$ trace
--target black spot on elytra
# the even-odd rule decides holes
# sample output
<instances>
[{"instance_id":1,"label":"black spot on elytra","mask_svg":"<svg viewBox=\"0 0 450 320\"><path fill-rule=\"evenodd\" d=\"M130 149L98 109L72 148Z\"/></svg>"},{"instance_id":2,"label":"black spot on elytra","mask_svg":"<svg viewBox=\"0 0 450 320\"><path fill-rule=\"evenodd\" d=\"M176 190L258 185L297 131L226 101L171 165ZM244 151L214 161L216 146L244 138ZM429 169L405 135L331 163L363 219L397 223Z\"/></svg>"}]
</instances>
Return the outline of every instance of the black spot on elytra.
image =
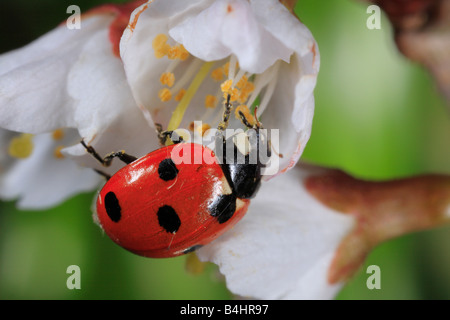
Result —
<instances>
[{"instance_id":1,"label":"black spot on elytra","mask_svg":"<svg viewBox=\"0 0 450 320\"><path fill-rule=\"evenodd\" d=\"M192 246L184 250L183 253L186 254L193 252L198 249L202 247L204 245L195 245L193 246Z\"/></svg>"},{"instance_id":2,"label":"black spot on elytra","mask_svg":"<svg viewBox=\"0 0 450 320\"><path fill-rule=\"evenodd\" d=\"M167 205L164 205L158 209L157 215L158 217L158 221L161 227L166 231L170 233L176 233L181 225L181 221L178 215L175 210L171 207Z\"/></svg>"},{"instance_id":3,"label":"black spot on elytra","mask_svg":"<svg viewBox=\"0 0 450 320\"><path fill-rule=\"evenodd\" d=\"M172 160L173 159L168 158L160 162L158 169L158 173L160 178L165 181L169 181L175 179L177 176L179 171Z\"/></svg>"},{"instance_id":4,"label":"black spot on elytra","mask_svg":"<svg viewBox=\"0 0 450 320\"><path fill-rule=\"evenodd\" d=\"M108 215L113 222L118 222L121 218L121 208L118 200L114 192L108 192L104 198L105 208Z\"/></svg>"},{"instance_id":5,"label":"black spot on elytra","mask_svg":"<svg viewBox=\"0 0 450 320\"><path fill-rule=\"evenodd\" d=\"M219 223L223 223L227 221L232 217L236 210L236 197L233 193L231 194L218 196L211 204L209 208L211 216L216 217Z\"/></svg>"}]
</instances>

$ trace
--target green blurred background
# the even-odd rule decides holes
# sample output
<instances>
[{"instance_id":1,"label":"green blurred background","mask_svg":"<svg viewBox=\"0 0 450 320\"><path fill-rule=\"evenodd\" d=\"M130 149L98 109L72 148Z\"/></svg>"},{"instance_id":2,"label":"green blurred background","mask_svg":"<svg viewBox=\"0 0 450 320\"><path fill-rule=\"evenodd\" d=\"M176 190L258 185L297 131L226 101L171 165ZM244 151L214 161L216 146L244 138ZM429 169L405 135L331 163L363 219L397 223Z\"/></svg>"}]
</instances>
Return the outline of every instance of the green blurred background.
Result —
<instances>
[{"instance_id":1,"label":"green blurred background","mask_svg":"<svg viewBox=\"0 0 450 320\"><path fill-rule=\"evenodd\" d=\"M321 56L321 68L316 93L316 109L312 135L303 159L323 165L342 168L359 177L374 179L382 179L434 172L450 174L450 110L439 95L429 74L419 66L403 58L394 46L388 21L382 16L382 30L370 30L366 29L367 5L353 0L338 0L318 2L314 0L300 0L297 9L300 18L310 29L318 40ZM49 211L17 211L12 203L0 203L0 299L227 299L231 297L214 265L209 265L201 275L193 275L185 272L185 257L170 259L146 259L131 254L113 244L92 221L90 209L95 193L80 195ZM339 294L338 299L450 299L450 226L404 236L381 245L371 253L361 270ZM21 46L50 30L67 18L66 9L71 4L78 4L83 11L99 4L124 1L17 0L0 2L0 52L4 52ZM367 290L365 268L373 263L381 267L381 290ZM81 267L81 290L68 290L66 268L73 263Z\"/></svg>"}]
</instances>

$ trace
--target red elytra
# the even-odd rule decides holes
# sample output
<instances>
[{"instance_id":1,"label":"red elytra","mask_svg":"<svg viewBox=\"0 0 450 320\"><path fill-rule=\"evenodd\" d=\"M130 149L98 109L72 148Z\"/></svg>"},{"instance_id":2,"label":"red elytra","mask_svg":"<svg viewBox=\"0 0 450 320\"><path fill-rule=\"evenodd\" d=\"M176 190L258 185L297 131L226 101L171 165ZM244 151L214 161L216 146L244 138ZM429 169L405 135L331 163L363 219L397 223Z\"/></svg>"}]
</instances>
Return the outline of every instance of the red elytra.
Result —
<instances>
[{"instance_id":1,"label":"red elytra","mask_svg":"<svg viewBox=\"0 0 450 320\"><path fill-rule=\"evenodd\" d=\"M158 149L122 168L110 178L99 193L97 201L97 213L100 224L109 237L120 246L139 255L155 258L173 257L190 252L214 240L238 222L246 213L250 200L236 197L213 151L202 145L190 143L182 143Z\"/></svg>"}]
</instances>

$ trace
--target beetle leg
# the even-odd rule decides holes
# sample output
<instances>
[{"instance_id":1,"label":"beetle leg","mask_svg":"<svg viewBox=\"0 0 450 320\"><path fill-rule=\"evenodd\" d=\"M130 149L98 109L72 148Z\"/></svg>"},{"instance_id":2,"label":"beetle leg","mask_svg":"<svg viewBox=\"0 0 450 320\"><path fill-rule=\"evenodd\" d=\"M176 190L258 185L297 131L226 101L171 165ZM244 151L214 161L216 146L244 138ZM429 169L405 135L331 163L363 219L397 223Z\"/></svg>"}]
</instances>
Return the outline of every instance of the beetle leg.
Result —
<instances>
[{"instance_id":1,"label":"beetle leg","mask_svg":"<svg viewBox=\"0 0 450 320\"><path fill-rule=\"evenodd\" d=\"M104 177L107 180L109 180L111 177L112 176L100 170L94 169L92 169L100 175Z\"/></svg>"},{"instance_id":2,"label":"beetle leg","mask_svg":"<svg viewBox=\"0 0 450 320\"><path fill-rule=\"evenodd\" d=\"M222 132L226 129L228 125L231 112L232 108L232 105L230 101L231 97L231 96L229 93L227 96L227 100L225 104L225 109L223 115L222 121L220 122L218 126L218 130Z\"/></svg>"},{"instance_id":3,"label":"beetle leg","mask_svg":"<svg viewBox=\"0 0 450 320\"><path fill-rule=\"evenodd\" d=\"M87 152L89 153L98 161L105 167L109 167L111 165L112 161L115 157L117 157L122 161L127 164L129 164L137 159L137 158L131 155L127 154L123 151L113 152L107 155L103 158L100 156L92 146L86 144L83 139L82 139L80 143L84 146Z\"/></svg>"},{"instance_id":4,"label":"beetle leg","mask_svg":"<svg viewBox=\"0 0 450 320\"><path fill-rule=\"evenodd\" d=\"M182 137L178 137L177 141L173 139L172 136L174 132L175 131L164 131L161 124L157 123L155 124L158 137L159 141L161 146L166 146L167 137L168 138L170 138L174 144L180 143L184 141L183 140Z\"/></svg>"}]
</instances>

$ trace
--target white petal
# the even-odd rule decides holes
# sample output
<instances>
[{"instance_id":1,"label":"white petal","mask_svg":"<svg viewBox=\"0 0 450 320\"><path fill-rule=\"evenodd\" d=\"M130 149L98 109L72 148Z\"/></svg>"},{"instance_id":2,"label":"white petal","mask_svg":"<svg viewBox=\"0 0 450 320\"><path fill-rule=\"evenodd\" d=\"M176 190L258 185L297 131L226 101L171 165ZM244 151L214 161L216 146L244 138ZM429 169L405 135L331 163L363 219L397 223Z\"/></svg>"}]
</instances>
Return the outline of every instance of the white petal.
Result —
<instances>
[{"instance_id":1,"label":"white petal","mask_svg":"<svg viewBox=\"0 0 450 320\"><path fill-rule=\"evenodd\" d=\"M222 0L215 2L208 8L197 15L191 15L184 21L170 30L170 35L178 42L183 44L187 50L195 56L206 61L220 60L232 54L237 56L241 68L252 73L261 73L279 59L288 62L293 50L287 47L270 33L266 31L255 16L248 2L240 0ZM273 20L278 20L278 16L273 16Z\"/></svg>"},{"instance_id":2,"label":"white petal","mask_svg":"<svg viewBox=\"0 0 450 320\"><path fill-rule=\"evenodd\" d=\"M198 251L199 258L203 261L207 260L216 263L225 276L228 289L241 296L263 299L323 299L332 298L342 284L328 284L327 279L327 272L338 245L354 224L353 218L328 209L306 192L302 182L311 172L297 167L289 173L264 183L256 197L252 202L248 213L234 228L218 239Z\"/></svg>"},{"instance_id":3,"label":"white petal","mask_svg":"<svg viewBox=\"0 0 450 320\"><path fill-rule=\"evenodd\" d=\"M41 134L37 135L33 138L34 150L32 154L29 158L15 161L0 177L0 196L4 199L14 199L19 198L17 206L23 209L44 209L58 204L75 194L94 190L99 184L100 178L93 170L79 167L76 163L67 158L61 159L54 157L54 150L58 145L79 140L79 137L75 130L66 131L66 136L63 141L55 141L50 134Z\"/></svg>"},{"instance_id":4,"label":"white petal","mask_svg":"<svg viewBox=\"0 0 450 320\"><path fill-rule=\"evenodd\" d=\"M106 29L107 24L111 21L111 17L105 16L94 16L83 21L83 28L78 31L70 30L62 25L24 48L0 56L0 102L1 108L0 126L9 130L36 133L48 131L61 127L71 127L75 126L73 114L73 102L68 96L66 90L66 80L70 67L77 58L78 54L83 48L83 43L100 29Z\"/></svg>"},{"instance_id":5,"label":"white petal","mask_svg":"<svg viewBox=\"0 0 450 320\"><path fill-rule=\"evenodd\" d=\"M127 81L121 60L110 55L110 44L107 40L107 29L96 34L88 41L68 76L68 92L75 102L74 120L81 135L87 143L92 144L102 156L115 151L124 150L128 153L137 157L142 156L159 147L156 130L148 125L136 104ZM104 168L78 144L65 150L65 154L76 157L83 156L77 162L87 167L96 168L112 174L124 165L118 160L114 161L113 166L109 168Z\"/></svg>"}]
</instances>

